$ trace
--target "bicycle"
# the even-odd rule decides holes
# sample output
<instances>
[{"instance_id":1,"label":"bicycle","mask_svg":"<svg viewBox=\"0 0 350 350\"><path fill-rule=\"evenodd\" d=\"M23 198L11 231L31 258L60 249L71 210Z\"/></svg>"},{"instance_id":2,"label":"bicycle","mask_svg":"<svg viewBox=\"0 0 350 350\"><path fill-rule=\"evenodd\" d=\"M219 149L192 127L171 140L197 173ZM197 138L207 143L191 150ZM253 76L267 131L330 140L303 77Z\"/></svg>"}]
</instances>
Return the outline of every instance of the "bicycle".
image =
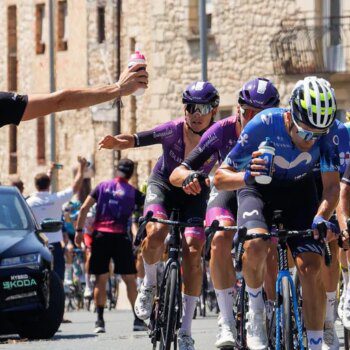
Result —
<instances>
[{"instance_id":1,"label":"bicycle","mask_svg":"<svg viewBox=\"0 0 350 350\"><path fill-rule=\"evenodd\" d=\"M294 237L313 237L313 229L288 231L283 227L282 218L282 211L274 210L274 224L272 227L272 232L268 234L256 233L251 233L247 234L247 229L243 227L239 228L236 243L235 241L236 253L236 271L242 271L242 258L244 250L243 245L248 240L260 238L264 240L270 239L274 237L278 239L278 272L276 284L276 301L274 307L274 314L270 322L270 329L268 335L271 347L277 350L283 349L288 350L296 349L300 350L304 350L304 343L303 326L301 320L297 296L297 292L291 275L289 271L287 252L287 239ZM327 227L323 222L317 225L320 236L320 238L324 245L325 255L325 262L328 267L332 258L328 243L324 241L326 235ZM274 317L276 317L275 334L272 333L272 328Z\"/></svg>"},{"instance_id":2,"label":"bicycle","mask_svg":"<svg viewBox=\"0 0 350 350\"><path fill-rule=\"evenodd\" d=\"M177 349L177 330L180 328L182 315L182 298L181 289L182 283L180 263L181 257L181 228L190 227L203 227L203 223L196 222L192 223L179 222L179 210L173 209L171 215L171 220L158 219L153 217L153 212L148 212L145 217L140 218L140 224L134 244L138 246L145 237L145 228L148 222L153 222L165 224L171 226L170 233L170 238L168 244L168 257L160 285L157 292L150 319L149 327L150 331L149 336L155 350L159 341L159 350L170 350L173 342L173 348Z\"/></svg>"}]
</instances>

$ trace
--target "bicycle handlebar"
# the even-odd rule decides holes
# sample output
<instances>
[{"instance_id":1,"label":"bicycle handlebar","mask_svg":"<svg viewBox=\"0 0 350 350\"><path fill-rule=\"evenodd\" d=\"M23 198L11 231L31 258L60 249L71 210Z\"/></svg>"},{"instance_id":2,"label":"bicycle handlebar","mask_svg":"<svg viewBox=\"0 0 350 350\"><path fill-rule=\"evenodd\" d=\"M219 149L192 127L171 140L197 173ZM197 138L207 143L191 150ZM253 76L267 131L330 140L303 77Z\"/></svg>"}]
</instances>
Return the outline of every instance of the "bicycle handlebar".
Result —
<instances>
[{"instance_id":1,"label":"bicycle handlebar","mask_svg":"<svg viewBox=\"0 0 350 350\"><path fill-rule=\"evenodd\" d=\"M145 237L145 228L148 222L151 222L160 223L173 226L184 227L204 227L203 223L197 222L190 223L186 222L176 221L157 218L153 217L153 212L151 211L147 211L146 216L139 218L139 224L140 224L134 243L135 246L141 245L140 244Z\"/></svg>"}]
</instances>

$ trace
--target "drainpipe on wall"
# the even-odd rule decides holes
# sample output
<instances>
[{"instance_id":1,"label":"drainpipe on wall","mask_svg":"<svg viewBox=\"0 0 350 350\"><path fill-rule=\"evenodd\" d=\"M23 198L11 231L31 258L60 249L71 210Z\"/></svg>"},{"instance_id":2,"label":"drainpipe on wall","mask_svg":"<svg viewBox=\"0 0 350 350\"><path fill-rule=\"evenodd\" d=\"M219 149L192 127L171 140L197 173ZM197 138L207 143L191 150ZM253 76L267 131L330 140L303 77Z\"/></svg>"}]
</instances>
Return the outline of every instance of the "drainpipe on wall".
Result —
<instances>
[{"instance_id":1,"label":"drainpipe on wall","mask_svg":"<svg viewBox=\"0 0 350 350\"><path fill-rule=\"evenodd\" d=\"M118 81L121 73L121 12L122 0L117 0L116 15L117 34L116 41L116 81ZM121 134L121 103L116 103L116 120L117 121L113 122L112 129L113 135ZM118 162L121 156L121 151L113 151L113 167L114 171L113 175L114 175L116 168Z\"/></svg>"},{"instance_id":2,"label":"drainpipe on wall","mask_svg":"<svg viewBox=\"0 0 350 350\"><path fill-rule=\"evenodd\" d=\"M200 42L200 47L201 63L201 67L202 81L207 81L208 77L207 76L207 27L206 6L206 0L200 0L199 7L199 20Z\"/></svg>"},{"instance_id":3,"label":"drainpipe on wall","mask_svg":"<svg viewBox=\"0 0 350 350\"><path fill-rule=\"evenodd\" d=\"M55 81L55 53L54 30L54 0L49 0L49 49L50 83L50 91L51 93L56 90ZM55 113L51 113L50 116L50 158L51 162L56 162L56 138L55 117ZM57 172L53 171L51 179L51 188L52 192L57 192Z\"/></svg>"}]
</instances>

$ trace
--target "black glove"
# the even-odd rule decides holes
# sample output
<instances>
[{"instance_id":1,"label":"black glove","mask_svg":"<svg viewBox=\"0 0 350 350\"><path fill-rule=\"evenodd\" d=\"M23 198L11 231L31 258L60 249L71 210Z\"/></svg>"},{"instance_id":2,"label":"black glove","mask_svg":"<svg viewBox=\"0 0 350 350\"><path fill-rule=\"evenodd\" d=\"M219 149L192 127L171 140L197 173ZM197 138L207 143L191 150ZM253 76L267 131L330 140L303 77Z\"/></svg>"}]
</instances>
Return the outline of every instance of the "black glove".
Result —
<instances>
[{"instance_id":1,"label":"black glove","mask_svg":"<svg viewBox=\"0 0 350 350\"><path fill-rule=\"evenodd\" d=\"M205 180L208 179L208 175L203 172L194 172L192 173L186 177L182 184L183 187L187 186L189 183L193 182L194 179L197 179L201 187L206 186L206 184Z\"/></svg>"}]
</instances>

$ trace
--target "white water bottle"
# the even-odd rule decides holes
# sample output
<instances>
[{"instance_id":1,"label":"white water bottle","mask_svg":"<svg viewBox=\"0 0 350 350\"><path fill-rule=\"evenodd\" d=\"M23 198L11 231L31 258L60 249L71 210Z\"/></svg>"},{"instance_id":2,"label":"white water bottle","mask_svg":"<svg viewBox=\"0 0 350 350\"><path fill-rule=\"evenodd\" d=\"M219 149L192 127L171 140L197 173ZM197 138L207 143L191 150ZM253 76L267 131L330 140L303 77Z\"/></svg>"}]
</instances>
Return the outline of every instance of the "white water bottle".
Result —
<instances>
[{"instance_id":1,"label":"white water bottle","mask_svg":"<svg viewBox=\"0 0 350 350\"><path fill-rule=\"evenodd\" d=\"M259 146L259 151L263 154L258 158L264 159L266 162L265 167L266 165L267 170L262 170L258 171L263 174L255 177L255 181L260 184L269 184L272 180L273 169L275 152L274 143L267 137Z\"/></svg>"},{"instance_id":2,"label":"white water bottle","mask_svg":"<svg viewBox=\"0 0 350 350\"><path fill-rule=\"evenodd\" d=\"M145 56L139 51L137 49L134 54L131 55L128 64L128 68L129 68L137 64L141 63L145 64L146 62ZM131 95L136 96L140 96L144 94L145 90L144 88L139 88ZM144 68L139 69L142 70L144 70Z\"/></svg>"}]
</instances>

